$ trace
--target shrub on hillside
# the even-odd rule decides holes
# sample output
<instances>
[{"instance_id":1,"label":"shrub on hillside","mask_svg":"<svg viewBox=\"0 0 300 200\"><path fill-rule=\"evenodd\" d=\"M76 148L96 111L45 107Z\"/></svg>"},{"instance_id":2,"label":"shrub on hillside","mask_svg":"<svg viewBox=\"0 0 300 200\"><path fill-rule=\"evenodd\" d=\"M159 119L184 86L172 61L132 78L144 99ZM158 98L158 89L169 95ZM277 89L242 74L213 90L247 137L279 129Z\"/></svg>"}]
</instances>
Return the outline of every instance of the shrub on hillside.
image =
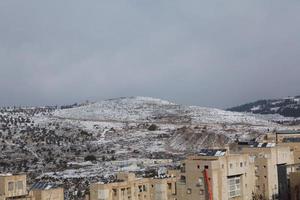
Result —
<instances>
[{"instance_id":1,"label":"shrub on hillside","mask_svg":"<svg viewBox=\"0 0 300 200\"><path fill-rule=\"evenodd\" d=\"M97 160L95 156L93 155L88 155L83 159L86 161L96 161Z\"/></svg>"},{"instance_id":2,"label":"shrub on hillside","mask_svg":"<svg viewBox=\"0 0 300 200\"><path fill-rule=\"evenodd\" d=\"M149 131L154 131L158 129L158 126L154 124L151 124L148 128Z\"/></svg>"}]
</instances>

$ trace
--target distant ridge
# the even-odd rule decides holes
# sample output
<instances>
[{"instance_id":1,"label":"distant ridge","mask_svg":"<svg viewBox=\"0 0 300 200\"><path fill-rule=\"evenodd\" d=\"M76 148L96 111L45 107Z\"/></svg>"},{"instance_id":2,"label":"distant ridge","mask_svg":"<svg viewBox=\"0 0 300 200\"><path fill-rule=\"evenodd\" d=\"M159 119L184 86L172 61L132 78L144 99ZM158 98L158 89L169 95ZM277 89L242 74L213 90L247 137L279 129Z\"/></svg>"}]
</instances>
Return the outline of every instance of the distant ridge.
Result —
<instances>
[{"instance_id":1,"label":"distant ridge","mask_svg":"<svg viewBox=\"0 0 300 200\"><path fill-rule=\"evenodd\" d=\"M252 115L235 112L226 111L218 109L195 106L191 106L181 105L164 100L150 97L139 97L125 97L110 99L73 108L60 110L56 110L53 114L53 116L61 118L72 119L102 121L110 121L108 120L117 121L142 122L178 123L186 123L190 124L209 123L244 124L263 125L270 124L267 120Z\"/></svg>"},{"instance_id":2,"label":"distant ridge","mask_svg":"<svg viewBox=\"0 0 300 200\"><path fill-rule=\"evenodd\" d=\"M257 114L277 114L281 115L285 117L290 117L299 118L300 116L300 94L299 96L282 98L280 99L272 99L260 100L253 102L234 107L227 109L229 111L241 112L245 112Z\"/></svg>"}]
</instances>

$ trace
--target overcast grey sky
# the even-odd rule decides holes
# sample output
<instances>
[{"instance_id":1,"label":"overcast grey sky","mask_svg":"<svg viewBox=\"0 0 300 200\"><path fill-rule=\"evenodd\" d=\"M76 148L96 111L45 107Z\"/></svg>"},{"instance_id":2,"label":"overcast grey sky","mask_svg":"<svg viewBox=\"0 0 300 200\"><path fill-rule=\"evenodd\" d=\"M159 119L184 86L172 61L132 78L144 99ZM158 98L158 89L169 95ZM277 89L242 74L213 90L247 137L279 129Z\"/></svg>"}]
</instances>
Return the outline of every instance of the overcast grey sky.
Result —
<instances>
[{"instance_id":1,"label":"overcast grey sky","mask_svg":"<svg viewBox=\"0 0 300 200\"><path fill-rule=\"evenodd\" d=\"M300 95L300 1L296 0L242 0L204 1L194 0L130 0L110 1L91 0L85 1L69 0L53 0L49 1L33 0L0 0L0 105L26 105L65 104L87 100L99 100L122 96L148 96L161 98L184 104L217 107L223 108L258 99L296 95Z\"/></svg>"}]
</instances>

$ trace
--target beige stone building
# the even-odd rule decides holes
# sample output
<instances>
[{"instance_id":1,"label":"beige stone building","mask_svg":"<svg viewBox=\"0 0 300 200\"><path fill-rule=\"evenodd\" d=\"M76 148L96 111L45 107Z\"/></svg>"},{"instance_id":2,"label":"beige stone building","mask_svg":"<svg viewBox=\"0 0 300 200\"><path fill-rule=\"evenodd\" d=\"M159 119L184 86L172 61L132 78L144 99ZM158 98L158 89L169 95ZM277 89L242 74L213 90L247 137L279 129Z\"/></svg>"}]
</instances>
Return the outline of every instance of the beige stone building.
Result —
<instances>
[{"instance_id":1,"label":"beige stone building","mask_svg":"<svg viewBox=\"0 0 300 200\"><path fill-rule=\"evenodd\" d=\"M229 154L226 149L206 149L200 151L199 155L188 157L182 164L180 172L172 171L168 173L179 176L179 180L176 184L176 200L225 200L229 199L244 200L250 200L254 191L254 160L247 154Z\"/></svg>"},{"instance_id":2,"label":"beige stone building","mask_svg":"<svg viewBox=\"0 0 300 200\"><path fill-rule=\"evenodd\" d=\"M257 143L249 146L240 146L242 152L248 154L254 158L255 168L255 194L261 196L265 199L270 200L279 198L283 200L285 199L283 191L287 191L288 184L286 166L294 163L294 157L289 147L283 146L279 146L274 143Z\"/></svg>"},{"instance_id":3,"label":"beige stone building","mask_svg":"<svg viewBox=\"0 0 300 200\"><path fill-rule=\"evenodd\" d=\"M300 130L284 130L280 131L276 131L275 134L276 142L279 143L285 142L286 139L296 138L300 138Z\"/></svg>"},{"instance_id":4,"label":"beige stone building","mask_svg":"<svg viewBox=\"0 0 300 200\"><path fill-rule=\"evenodd\" d=\"M138 178L132 173L119 173L115 182L105 184L103 183L96 183L90 185L90 194L88 199L93 200L173 200L174 195L176 194L176 190L175 186L176 178L174 177L147 178Z\"/></svg>"},{"instance_id":5,"label":"beige stone building","mask_svg":"<svg viewBox=\"0 0 300 200\"><path fill-rule=\"evenodd\" d=\"M64 198L64 192L63 188L57 187L57 186L53 184L43 183L35 183L29 190L27 187L26 179L26 175L0 174L0 200L9 200L13 199L22 200L63 200Z\"/></svg>"},{"instance_id":6,"label":"beige stone building","mask_svg":"<svg viewBox=\"0 0 300 200\"><path fill-rule=\"evenodd\" d=\"M298 130L287 130L285 131L279 131L265 135L261 140L261 142L271 142L275 143L280 146L283 146L290 147L290 151L293 153L294 157L294 163L300 163L300 131Z\"/></svg>"},{"instance_id":7,"label":"beige stone building","mask_svg":"<svg viewBox=\"0 0 300 200\"><path fill-rule=\"evenodd\" d=\"M54 184L41 182L36 182L38 183L33 184L30 190L30 195L34 197L35 199L36 200L64 200L64 189Z\"/></svg>"},{"instance_id":8,"label":"beige stone building","mask_svg":"<svg viewBox=\"0 0 300 200\"><path fill-rule=\"evenodd\" d=\"M0 174L0 200L14 199L25 200L29 200L34 199L34 198L28 195L26 183L26 175L20 175L4 174Z\"/></svg>"},{"instance_id":9,"label":"beige stone building","mask_svg":"<svg viewBox=\"0 0 300 200\"><path fill-rule=\"evenodd\" d=\"M290 180L289 184L290 182L290 199L293 200L299 200L300 198L300 171L296 171L298 172L293 172L289 173Z\"/></svg>"},{"instance_id":10,"label":"beige stone building","mask_svg":"<svg viewBox=\"0 0 300 200\"><path fill-rule=\"evenodd\" d=\"M299 200L300 198L300 164L292 164L287 166L287 173L288 185L289 185L287 193L289 197L289 199L295 200Z\"/></svg>"}]
</instances>

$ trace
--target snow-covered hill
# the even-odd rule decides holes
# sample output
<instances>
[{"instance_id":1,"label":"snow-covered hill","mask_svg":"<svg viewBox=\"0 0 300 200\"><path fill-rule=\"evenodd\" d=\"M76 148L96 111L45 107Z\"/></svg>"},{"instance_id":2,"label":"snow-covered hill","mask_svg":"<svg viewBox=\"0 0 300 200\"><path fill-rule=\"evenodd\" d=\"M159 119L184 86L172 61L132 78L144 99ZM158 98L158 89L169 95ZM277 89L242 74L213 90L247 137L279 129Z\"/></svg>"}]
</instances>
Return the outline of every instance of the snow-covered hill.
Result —
<instances>
[{"instance_id":1,"label":"snow-covered hill","mask_svg":"<svg viewBox=\"0 0 300 200\"><path fill-rule=\"evenodd\" d=\"M296 96L294 97L290 97L279 99L260 100L255 102L249 103L235 107L229 109L227 110L241 112L246 112L258 114L277 114L281 115L285 117L293 117L295 118L300 117L300 96Z\"/></svg>"},{"instance_id":2,"label":"snow-covered hill","mask_svg":"<svg viewBox=\"0 0 300 200\"><path fill-rule=\"evenodd\" d=\"M90 104L65 106L60 109L56 107L38 108L6 108L0 109L0 140L5 141L0 144L0 171L7 172L17 172L21 170L27 171L38 174L43 173L39 178L47 180L70 180L74 178L77 191L77 178L88 177L87 179L94 180L121 170L136 170L142 172L167 165L175 165L177 161L202 148L223 147L236 139L245 140L254 138L262 134L283 126L262 118L258 115L233 112L216 109L181 105L158 99L146 97L131 97L112 99ZM86 162L90 157L94 158L93 162ZM69 190L70 194L75 191Z\"/></svg>"},{"instance_id":3,"label":"snow-covered hill","mask_svg":"<svg viewBox=\"0 0 300 200\"><path fill-rule=\"evenodd\" d=\"M61 118L98 121L145 122L168 123L187 123L191 124L208 123L233 124L249 124L258 126L259 125L270 125L270 122L254 115L227 111L211 108L207 108L195 106L190 106L180 105L163 100L147 97L130 97L126 98L121 98L106 100L79 107L68 109L58 110L53 113L53 116Z\"/></svg>"}]
</instances>

